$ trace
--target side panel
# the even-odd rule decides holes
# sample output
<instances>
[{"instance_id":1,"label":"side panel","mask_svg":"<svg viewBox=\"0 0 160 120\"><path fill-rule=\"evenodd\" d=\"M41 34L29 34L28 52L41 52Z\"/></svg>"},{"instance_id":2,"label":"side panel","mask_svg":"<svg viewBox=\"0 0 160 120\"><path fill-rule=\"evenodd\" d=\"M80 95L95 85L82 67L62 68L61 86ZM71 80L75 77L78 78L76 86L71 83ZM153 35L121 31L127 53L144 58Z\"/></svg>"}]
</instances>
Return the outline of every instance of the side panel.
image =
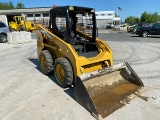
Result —
<instances>
[{"instance_id":1,"label":"side panel","mask_svg":"<svg viewBox=\"0 0 160 120\"><path fill-rule=\"evenodd\" d=\"M113 61L113 56L111 48L109 47L107 43L97 38L96 40L96 44L98 48L99 52L103 52L101 51L106 52L104 53L109 55L106 56L106 60L110 61L109 62L109 66L112 66L114 64Z\"/></svg>"},{"instance_id":2,"label":"side panel","mask_svg":"<svg viewBox=\"0 0 160 120\"><path fill-rule=\"evenodd\" d=\"M65 57L71 62L73 69L75 77L78 75L82 74L81 73L78 61L78 55L72 46L64 41L58 37L56 36L48 30L46 29L41 25L37 25L37 29L41 32L37 33L37 54L39 57L39 54L45 46L46 47L49 48L51 51L52 49L57 58L62 56ZM38 34L41 33L41 35ZM43 32L43 37L42 35Z\"/></svg>"},{"instance_id":3,"label":"side panel","mask_svg":"<svg viewBox=\"0 0 160 120\"><path fill-rule=\"evenodd\" d=\"M37 46L37 57L39 61L39 55L42 50L44 47L42 33L38 31L36 32Z\"/></svg>"}]
</instances>

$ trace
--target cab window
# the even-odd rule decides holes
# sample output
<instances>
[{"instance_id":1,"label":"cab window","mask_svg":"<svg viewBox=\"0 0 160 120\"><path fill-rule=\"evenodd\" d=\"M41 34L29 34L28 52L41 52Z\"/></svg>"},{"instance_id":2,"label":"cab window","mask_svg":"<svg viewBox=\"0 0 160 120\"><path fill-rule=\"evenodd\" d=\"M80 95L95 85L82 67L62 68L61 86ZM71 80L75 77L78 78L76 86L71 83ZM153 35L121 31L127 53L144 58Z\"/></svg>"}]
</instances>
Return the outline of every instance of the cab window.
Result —
<instances>
[{"instance_id":1,"label":"cab window","mask_svg":"<svg viewBox=\"0 0 160 120\"><path fill-rule=\"evenodd\" d=\"M3 23L0 23L0 28L6 27L7 26Z\"/></svg>"}]
</instances>

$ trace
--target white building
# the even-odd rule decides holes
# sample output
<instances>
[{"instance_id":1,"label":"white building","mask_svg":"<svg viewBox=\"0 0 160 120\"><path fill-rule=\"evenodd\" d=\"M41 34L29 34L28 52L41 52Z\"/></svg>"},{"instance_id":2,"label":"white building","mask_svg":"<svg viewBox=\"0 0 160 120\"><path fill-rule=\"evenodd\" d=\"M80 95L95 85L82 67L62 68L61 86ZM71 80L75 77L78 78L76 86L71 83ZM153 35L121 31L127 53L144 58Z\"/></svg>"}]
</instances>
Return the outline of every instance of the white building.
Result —
<instances>
[{"instance_id":1,"label":"white building","mask_svg":"<svg viewBox=\"0 0 160 120\"><path fill-rule=\"evenodd\" d=\"M40 7L42 8L30 8L20 9L4 10L0 10L0 21L2 21L6 23L7 24L11 21L13 20L13 16L17 15L21 15L26 17L26 21L27 20L38 22L44 22L41 20L47 19L48 21L49 17L49 10L52 8L48 7L44 8Z\"/></svg>"},{"instance_id":2,"label":"white building","mask_svg":"<svg viewBox=\"0 0 160 120\"><path fill-rule=\"evenodd\" d=\"M0 10L0 21L2 21L6 23L7 24L11 21L13 20L13 16L17 15L21 15L26 17L26 20L34 21L36 23L43 23L47 25L48 24L49 16L49 12L51 8L52 7L42 7L40 8L30 8L20 9L4 10ZM115 11L98 11L100 12L96 12L97 26L97 27L101 28L105 28L107 24L112 24L116 21L120 22L120 18L119 17L115 17Z\"/></svg>"},{"instance_id":3,"label":"white building","mask_svg":"<svg viewBox=\"0 0 160 120\"><path fill-rule=\"evenodd\" d=\"M98 11L100 12L96 12L97 26L99 28L105 28L107 24L115 24L115 22L120 22L120 17L115 17L115 11Z\"/></svg>"}]
</instances>

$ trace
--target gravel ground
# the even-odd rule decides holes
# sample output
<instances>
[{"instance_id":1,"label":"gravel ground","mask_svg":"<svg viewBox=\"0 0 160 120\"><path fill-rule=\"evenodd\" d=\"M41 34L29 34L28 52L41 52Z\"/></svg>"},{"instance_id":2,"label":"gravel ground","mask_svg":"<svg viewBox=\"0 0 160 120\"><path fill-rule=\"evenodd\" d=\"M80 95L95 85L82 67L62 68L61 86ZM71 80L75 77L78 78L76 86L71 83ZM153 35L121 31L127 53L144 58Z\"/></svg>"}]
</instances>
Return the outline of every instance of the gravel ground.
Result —
<instances>
[{"instance_id":1,"label":"gravel ground","mask_svg":"<svg viewBox=\"0 0 160 120\"><path fill-rule=\"evenodd\" d=\"M86 110L73 99L72 93L73 89L63 89L57 85L56 81L53 75L51 76L46 76L42 74L40 70L36 52L36 41L31 42L33 43L29 43L18 45L4 44L0 44L0 52L1 50L0 59L0 101L0 119L3 120L63 120L95 120L95 118ZM147 89L142 95L148 98L148 102L138 97L125 106L119 109L112 114L105 118L105 120L136 120L134 119L143 120L143 119L148 120L152 119L155 120L159 120L160 116L160 96L160 42L160 38L143 38L123 32L111 32L107 31L104 33L101 31L99 35L100 38L106 41L113 51L114 63L118 63L126 61L130 63L130 64L143 81L146 89Z\"/></svg>"}]
</instances>

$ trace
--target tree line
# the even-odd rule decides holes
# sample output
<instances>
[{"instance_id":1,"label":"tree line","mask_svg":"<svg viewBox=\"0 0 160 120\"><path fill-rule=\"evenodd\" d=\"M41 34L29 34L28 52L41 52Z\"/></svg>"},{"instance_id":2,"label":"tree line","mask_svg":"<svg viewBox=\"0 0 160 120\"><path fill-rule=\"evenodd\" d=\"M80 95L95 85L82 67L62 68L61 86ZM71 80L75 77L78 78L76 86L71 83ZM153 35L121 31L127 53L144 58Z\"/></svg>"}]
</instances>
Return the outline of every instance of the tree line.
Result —
<instances>
[{"instance_id":1,"label":"tree line","mask_svg":"<svg viewBox=\"0 0 160 120\"><path fill-rule=\"evenodd\" d=\"M141 22L154 23L158 22L159 20L160 22L160 14L159 16L158 12L152 13L147 13L146 11L142 13L140 18L134 16L130 16L125 19L126 24L127 23L131 23L136 22L136 23Z\"/></svg>"},{"instance_id":2,"label":"tree line","mask_svg":"<svg viewBox=\"0 0 160 120\"><path fill-rule=\"evenodd\" d=\"M0 10L5 10L14 9L18 9L25 8L24 4L19 2L20 3L17 3L15 7L13 4L13 2L7 2L9 3L5 2L0 2Z\"/></svg>"}]
</instances>

